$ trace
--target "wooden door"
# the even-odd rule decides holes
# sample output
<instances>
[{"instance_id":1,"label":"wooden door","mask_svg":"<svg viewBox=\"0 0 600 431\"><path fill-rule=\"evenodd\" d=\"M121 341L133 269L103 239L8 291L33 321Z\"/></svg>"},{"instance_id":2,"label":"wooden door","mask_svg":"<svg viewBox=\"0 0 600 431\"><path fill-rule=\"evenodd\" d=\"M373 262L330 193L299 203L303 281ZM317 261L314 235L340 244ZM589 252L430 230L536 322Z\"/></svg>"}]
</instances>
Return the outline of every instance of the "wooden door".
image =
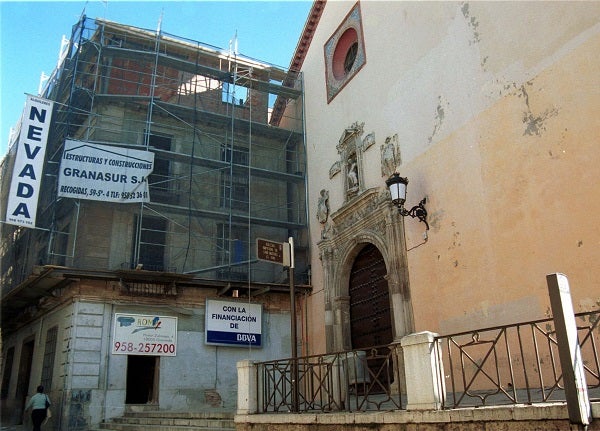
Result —
<instances>
[{"instance_id":1,"label":"wooden door","mask_svg":"<svg viewBox=\"0 0 600 431\"><path fill-rule=\"evenodd\" d=\"M392 343L393 339L389 292L387 280L385 279L386 271L385 263L381 254L375 246L369 244L362 249L356 258L351 271L349 286L351 334L352 348L357 349Z\"/></svg>"},{"instance_id":2,"label":"wooden door","mask_svg":"<svg viewBox=\"0 0 600 431\"><path fill-rule=\"evenodd\" d=\"M353 349L365 349L366 355L361 357L365 378L355 389L359 392L380 393L387 391L390 385L394 380L393 364L389 348L385 346L393 342L393 336L389 292L387 280L385 279L386 271L385 263L381 254L375 246L369 244L362 249L357 256L352 268L349 283L351 340ZM376 349L370 349L376 346L383 346Z\"/></svg>"}]
</instances>

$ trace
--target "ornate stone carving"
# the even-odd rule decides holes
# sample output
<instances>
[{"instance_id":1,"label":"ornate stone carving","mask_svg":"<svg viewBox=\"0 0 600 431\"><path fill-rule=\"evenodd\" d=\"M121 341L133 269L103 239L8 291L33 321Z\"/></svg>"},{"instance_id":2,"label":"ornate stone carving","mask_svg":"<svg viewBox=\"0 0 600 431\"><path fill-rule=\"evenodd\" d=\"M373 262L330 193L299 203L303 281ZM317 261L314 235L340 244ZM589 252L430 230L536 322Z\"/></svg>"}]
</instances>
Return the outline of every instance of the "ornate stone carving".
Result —
<instances>
[{"instance_id":1,"label":"ornate stone carving","mask_svg":"<svg viewBox=\"0 0 600 431\"><path fill-rule=\"evenodd\" d=\"M362 144L362 151L365 151L370 147L375 144L375 134L376 133L372 132L369 134L363 139Z\"/></svg>"},{"instance_id":2,"label":"ornate stone carving","mask_svg":"<svg viewBox=\"0 0 600 431\"><path fill-rule=\"evenodd\" d=\"M351 199L363 191L362 164L362 141L361 136L363 132L364 123L355 122L343 131L336 148L340 157L343 169L344 177L344 190L346 201Z\"/></svg>"},{"instance_id":3,"label":"ornate stone carving","mask_svg":"<svg viewBox=\"0 0 600 431\"><path fill-rule=\"evenodd\" d=\"M349 347L351 343L350 333L349 302L344 300L349 293L349 275L357 255L364 246L369 243L377 247L386 263L388 285L393 306L395 336L401 336L412 328L412 313L410 303L404 236L402 220L389 198L389 191L382 185L367 190L363 172L364 152L375 144L375 132L362 138L364 123L355 122L343 131L336 148L340 157L329 169L330 180L341 172L336 181L337 186L343 194L344 202L340 208L330 213L328 202L329 190L321 189L317 211L317 218L323 227L318 245L323 272L325 307L325 331L327 350L332 351ZM380 146L382 175L390 177L401 162L398 135L387 137L384 144Z\"/></svg>"},{"instance_id":4,"label":"ornate stone carving","mask_svg":"<svg viewBox=\"0 0 600 431\"><path fill-rule=\"evenodd\" d=\"M362 123L356 122L352 124L352 125L345 129L340 138L337 146L336 147L339 153L345 156L352 152L356 152L357 147L356 144L356 138L360 138L363 133L364 122Z\"/></svg>"},{"instance_id":5,"label":"ornate stone carving","mask_svg":"<svg viewBox=\"0 0 600 431\"><path fill-rule=\"evenodd\" d=\"M334 259L335 255L335 250L332 248L324 248L320 250L320 253L319 257L321 261L330 261Z\"/></svg>"},{"instance_id":6,"label":"ornate stone carving","mask_svg":"<svg viewBox=\"0 0 600 431\"><path fill-rule=\"evenodd\" d=\"M317 211L317 219L321 224L325 224L327 221L330 209L329 204L329 193L326 189L322 189L318 200Z\"/></svg>"},{"instance_id":7,"label":"ornate stone carving","mask_svg":"<svg viewBox=\"0 0 600 431\"><path fill-rule=\"evenodd\" d=\"M341 171L341 161L339 160L335 162L334 162L329 171L329 178L331 179Z\"/></svg>"},{"instance_id":8,"label":"ornate stone carving","mask_svg":"<svg viewBox=\"0 0 600 431\"><path fill-rule=\"evenodd\" d=\"M329 178L332 179L339 173L343 171L344 178L343 183L345 194L345 200L348 201L364 191L364 185L362 168L363 160L363 153L375 143L375 134L373 131L363 139L361 138L364 128L364 122L361 123L357 121L352 124L343 131L336 148L340 156L340 160L335 161L331 166L329 170ZM320 223L323 223L322 218L318 215Z\"/></svg>"},{"instance_id":9,"label":"ornate stone carving","mask_svg":"<svg viewBox=\"0 0 600 431\"><path fill-rule=\"evenodd\" d=\"M385 143L380 146L381 154L381 172L383 177L389 177L396 171L396 167L401 163L400 152L398 140L398 135L397 134L386 138Z\"/></svg>"},{"instance_id":10,"label":"ornate stone carving","mask_svg":"<svg viewBox=\"0 0 600 431\"><path fill-rule=\"evenodd\" d=\"M326 299L326 313L331 317L326 325L327 347L330 352L345 347L350 337L349 305L342 300L348 295L349 273L356 255L366 242L376 245L386 262L388 272L387 277L391 297L394 302L394 321L395 335L400 336L410 329L412 320L405 260L405 247L402 223L397 211L389 199L389 192L383 186L365 190L345 203L340 209L330 214L322 232L322 239L318 243L324 278L324 295Z\"/></svg>"},{"instance_id":11,"label":"ornate stone carving","mask_svg":"<svg viewBox=\"0 0 600 431\"><path fill-rule=\"evenodd\" d=\"M374 232L382 236L384 236L386 233L386 224L387 224L386 220L381 220L373 226L373 228Z\"/></svg>"},{"instance_id":12,"label":"ornate stone carving","mask_svg":"<svg viewBox=\"0 0 600 431\"><path fill-rule=\"evenodd\" d=\"M371 188L369 195L364 201L352 202L350 204L352 211L343 211L343 208L335 214L336 231L341 232L350 229L354 226L361 220L366 220L371 219L377 214L377 209L386 198L386 194L387 190L378 193Z\"/></svg>"},{"instance_id":13,"label":"ornate stone carving","mask_svg":"<svg viewBox=\"0 0 600 431\"><path fill-rule=\"evenodd\" d=\"M335 232L335 227L332 222L328 221L329 222L326 222L323 229L321 233L321 239L327 239L332 238L336 231Z\"/></svg>"}]
</instances>

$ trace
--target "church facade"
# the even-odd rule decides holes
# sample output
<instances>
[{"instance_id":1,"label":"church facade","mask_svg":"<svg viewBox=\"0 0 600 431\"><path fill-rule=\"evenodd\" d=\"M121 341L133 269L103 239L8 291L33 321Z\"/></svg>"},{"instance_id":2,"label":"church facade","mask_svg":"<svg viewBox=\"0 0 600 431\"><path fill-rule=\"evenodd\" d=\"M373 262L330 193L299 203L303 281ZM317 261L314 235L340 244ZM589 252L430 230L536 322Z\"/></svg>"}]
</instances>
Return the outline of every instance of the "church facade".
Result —
<instances>
[{"instance_id":1,"label":"church facade","mask_svg":"<svg viewBox=\"0 0 600 431\"><path fill-rule=\"evenodd\" d=\"M545 274L564 272L571 282L575 312L598 310L600 302L597 289L600 279L595 263L600 257L600 229L593 216L600 208L600 155L596 143L600 130L599 62L596 54L600 47L600 4L587 2L358 2L316 2L306 28L300 57L305 78L307 152L309 171L308 189L313 293L308 307L314 312L308 328L308 353L315 354L396 342L404 335L425 330L445 334L548 317L550 310ZM407 197L401 209L392 203L386 183L401 180Z\"/></svg>"}]
</instances>

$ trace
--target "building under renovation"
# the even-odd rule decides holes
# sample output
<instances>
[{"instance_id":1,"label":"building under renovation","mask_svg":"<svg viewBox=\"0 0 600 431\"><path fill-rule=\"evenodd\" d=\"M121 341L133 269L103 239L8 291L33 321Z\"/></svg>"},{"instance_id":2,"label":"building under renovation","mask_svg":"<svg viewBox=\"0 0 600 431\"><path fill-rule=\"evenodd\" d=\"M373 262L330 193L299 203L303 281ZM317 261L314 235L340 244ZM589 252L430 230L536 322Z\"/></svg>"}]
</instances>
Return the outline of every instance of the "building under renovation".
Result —
<instances>
[{"instance_id":1,"label":"building under renovation","mask_svg":"<svg viewBox=\"0 0 600 431\"><path fill-rule=\"evenodd\" d=\"M290 356L290 289L295 285L300 301L309 284L305 154L302 80L299 74L191 40L84 16L74 27L69 42L62 49L61 60L39 96L30 98L1 168L2 390L2 424L19 423L26 400L41 382L56 408L47 429L82 430L123 413L126 405L151 403L163 410L235 410L237 360ZM257 238L284 245L292 243L294 272L257 254Z\"/></svg>"}]
</instances>

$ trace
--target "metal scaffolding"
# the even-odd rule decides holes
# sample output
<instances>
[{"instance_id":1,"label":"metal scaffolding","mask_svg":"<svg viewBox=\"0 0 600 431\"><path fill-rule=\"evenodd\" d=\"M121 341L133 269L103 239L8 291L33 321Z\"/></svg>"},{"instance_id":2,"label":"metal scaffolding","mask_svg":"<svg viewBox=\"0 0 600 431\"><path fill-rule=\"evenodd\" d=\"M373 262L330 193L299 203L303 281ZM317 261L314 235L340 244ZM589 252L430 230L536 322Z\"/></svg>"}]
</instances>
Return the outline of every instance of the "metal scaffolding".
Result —
<instances>
[{"instance_id":1,"label":"metal scaffolding","mask_svg":"<svg viewBox=\"0 0 600 431\"><path fill-rule=\"evenodd\" d=\"M302 80L300 74L215 47L163 33L83 16L74 28L58 67L48 79L41 96L56 102L48 145L36 230L2 224L2 247L12 252L2 254L2 288L18 283L36 265L57 265L85 269L122 270L140 269L180 274L210 280L285 283L286 273L278 266L256 260L256 238L284 241L290 236L295 238L297 275L301 283L308 282L308 254L305 153ZM57 180L65 139L154 152L154 170L148 178L150 203L115 203L59 198L57 191ZM10 152L3 164L3 183L10 168Z\"/></svg>"}]
</instances>

